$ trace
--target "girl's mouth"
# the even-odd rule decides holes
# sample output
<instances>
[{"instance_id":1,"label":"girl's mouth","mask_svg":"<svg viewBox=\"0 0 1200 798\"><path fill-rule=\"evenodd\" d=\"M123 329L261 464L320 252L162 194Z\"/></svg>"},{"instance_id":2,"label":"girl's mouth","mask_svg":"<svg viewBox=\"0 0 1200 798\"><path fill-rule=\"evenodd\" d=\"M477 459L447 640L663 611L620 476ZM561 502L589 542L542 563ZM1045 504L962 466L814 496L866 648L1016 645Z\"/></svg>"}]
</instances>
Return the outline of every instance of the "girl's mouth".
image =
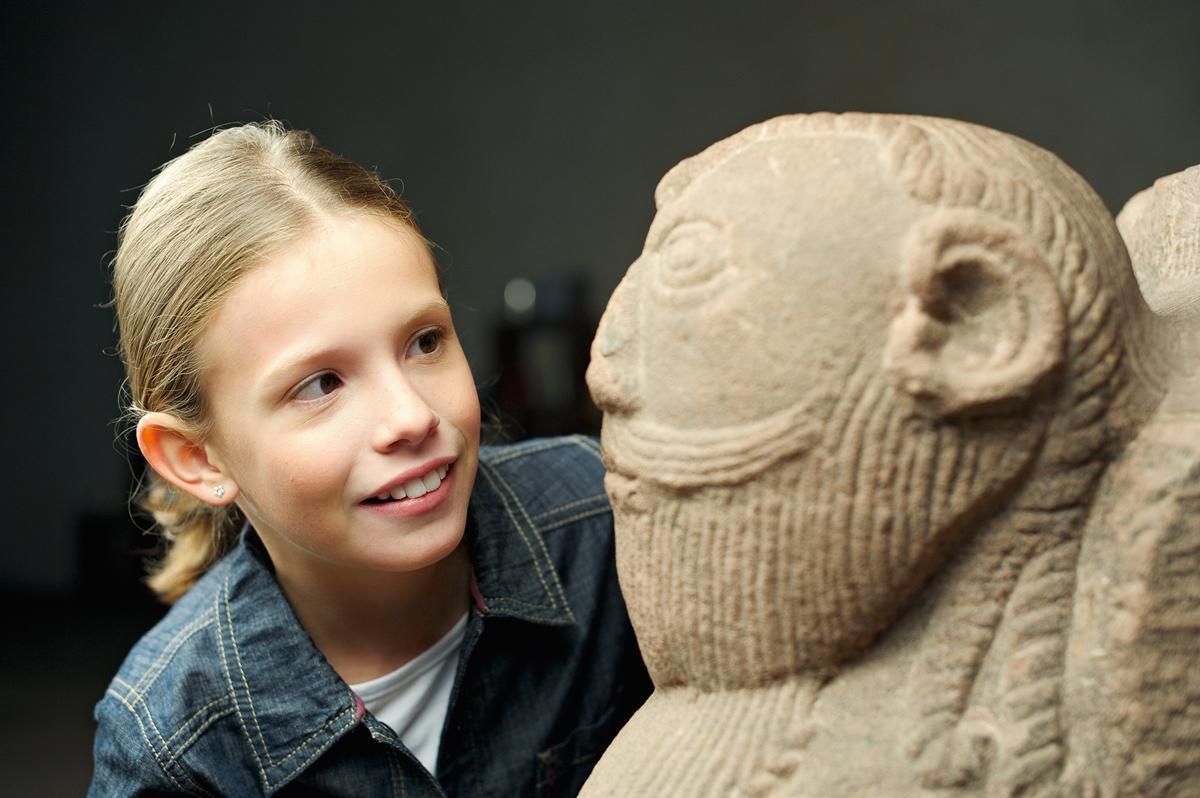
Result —
<instances>
[{"instance_id":1,"label":"girl's mouth","mask_svg":"<svg viewBox=\"0 0 1200 798\"><path fill-rule=\"evenodd\" d=\"M407 499L415 499L438 489L449 471L451 464L443 464L423 475L412 479L386 493L364 500L364 504L380 504Z\"/></svg>"},{"instance_id":2,"label":"girl's mouth","mask_svg":"<svg viewBox=\"0 0 1200 798\"><path fill-rule=\"evenodd\" d=\"M424 474L388 491L362 501L361 505L372 511L390 515L406 516L419 515L439 505L449 495L453 482L453 463L441 465Z\"/></svg>"}]
</instances>

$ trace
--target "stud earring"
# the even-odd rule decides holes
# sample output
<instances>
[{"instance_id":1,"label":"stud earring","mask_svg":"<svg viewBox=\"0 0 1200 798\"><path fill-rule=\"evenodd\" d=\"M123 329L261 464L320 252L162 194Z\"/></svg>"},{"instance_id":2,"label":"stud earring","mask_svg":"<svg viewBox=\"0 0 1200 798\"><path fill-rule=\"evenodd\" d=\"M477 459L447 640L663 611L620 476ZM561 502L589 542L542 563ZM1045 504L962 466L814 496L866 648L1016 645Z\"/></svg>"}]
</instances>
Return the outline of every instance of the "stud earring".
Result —
<instances>
[{"instance_id":1,"label":"stud earring","mask_svg":"<svg viewBox=\"0 0 1200 798\"><path fill-rule=\"evenodd\" d=\"M225 495L226 491L225 487L220 484L213 486L213 492L217 498L221 498Z\"/></svg>"}]
</instances>

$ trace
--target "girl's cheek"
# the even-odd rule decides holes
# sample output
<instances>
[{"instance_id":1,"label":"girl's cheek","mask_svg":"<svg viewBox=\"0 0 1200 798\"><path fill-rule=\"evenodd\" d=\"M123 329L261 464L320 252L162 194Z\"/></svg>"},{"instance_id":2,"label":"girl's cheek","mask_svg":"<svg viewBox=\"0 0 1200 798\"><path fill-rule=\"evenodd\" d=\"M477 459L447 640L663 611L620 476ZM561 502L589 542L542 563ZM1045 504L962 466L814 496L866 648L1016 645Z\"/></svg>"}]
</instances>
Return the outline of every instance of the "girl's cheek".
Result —
<instances>
[{"instance_id":1,"label":"girl's cheek","mask_svg":"<svg viewBox=\"0 0 1200 798\"><path fill-rule=\"evenodd\" d=\"M341 451L329 445L305 446L278 460L273 469L271 477L279 487L285 486L292 500L324 496L339 489L344 483L348 469Z\"/></svg>"},{"instance_id":2,"label":"girl's cheek","mask_svg":"<svg viewBox=\"0 0 1200 798\"><path fill-rule=\"evenodd\" d=\"M472 392L463 405L460 417L465 418L467 426L477 434L479 430L481 421L481 412L477 396Z\"/></svg>"}]
</instances>

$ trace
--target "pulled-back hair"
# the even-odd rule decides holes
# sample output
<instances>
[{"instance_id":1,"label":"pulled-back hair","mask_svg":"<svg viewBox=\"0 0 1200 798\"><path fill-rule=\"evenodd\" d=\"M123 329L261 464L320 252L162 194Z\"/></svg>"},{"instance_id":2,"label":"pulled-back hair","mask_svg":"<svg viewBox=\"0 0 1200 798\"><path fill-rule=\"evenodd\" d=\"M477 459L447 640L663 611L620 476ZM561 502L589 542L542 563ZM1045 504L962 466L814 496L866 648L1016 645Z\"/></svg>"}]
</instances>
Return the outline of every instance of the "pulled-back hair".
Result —
<instances>
[{"instance_id":1,"label":"pulled-back hair","mask_svg":"<svg viewBox=\"0 0 1200 798\"><path fill-rule=\"evenodd\" d=\"M148 412L163 412L179 418L201 441L211 430L211 417L205 402L198 345L210 318L243 274L285 245L305 235L323 215L357 211L371 213L421 234L409 208L378 175L320 146L313 135L270 122L223 129L171 161L148 183L121 227L113 274L114 297L120 340L119 351L128 376L128 420L134 424ZM213 508L150 472L137 500L152 515L165 541L165 554L152 565L147 583L166 602L175 602L231 546L242 519L235 506Z\"/></svg>"}]
</instances>

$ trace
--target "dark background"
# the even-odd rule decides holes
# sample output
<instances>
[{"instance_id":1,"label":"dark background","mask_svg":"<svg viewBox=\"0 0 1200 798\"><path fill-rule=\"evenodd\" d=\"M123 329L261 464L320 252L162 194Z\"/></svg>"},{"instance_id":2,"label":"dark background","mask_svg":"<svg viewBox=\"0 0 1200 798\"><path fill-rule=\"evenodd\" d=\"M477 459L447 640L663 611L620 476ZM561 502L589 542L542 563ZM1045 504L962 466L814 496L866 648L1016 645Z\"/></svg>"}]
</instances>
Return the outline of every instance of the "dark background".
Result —
<instances>
[{"instance_id":1,"label":"dark background","mask_svg":"<svg viewBox=\"0 0 1200 798\"><path fill-rule=\"evenodd\" d=\"M544 379L579 388L571 363L516 387L507 371L524 333L586 337L625 268L636 257L653 212L652 188L670 165L753 122L785 113L825 110L899 112L958 117L1014 133L1055 152L1089 180L1113 210L1157 177L1200 162L1200 3L1188 0L973 3L947 0L919 2L532 2L320 3L247 0L242 3L107 3L7 4L0 14L4 273L2 329L6 358L0 596L6 599L0 658L0 789L5 795L66 795L82 793L90 767L91 707L129 645L159 612L137 583L139 536L125 506L132 479L114 423L119 382L106 274L119 220L157 164L182 152L213 126L272 117L315 131L325 145L399 180L439 254L459 330L485 395L526 401ZM568 296L549 319L517 326L503 311L504 287L517 276L532 280L542 296ZM527 413L514 433L553 431ZM554 424L588 427L587 413ZM554 328L565 306L575 324Z\"/></svg>"}]
</instances>

